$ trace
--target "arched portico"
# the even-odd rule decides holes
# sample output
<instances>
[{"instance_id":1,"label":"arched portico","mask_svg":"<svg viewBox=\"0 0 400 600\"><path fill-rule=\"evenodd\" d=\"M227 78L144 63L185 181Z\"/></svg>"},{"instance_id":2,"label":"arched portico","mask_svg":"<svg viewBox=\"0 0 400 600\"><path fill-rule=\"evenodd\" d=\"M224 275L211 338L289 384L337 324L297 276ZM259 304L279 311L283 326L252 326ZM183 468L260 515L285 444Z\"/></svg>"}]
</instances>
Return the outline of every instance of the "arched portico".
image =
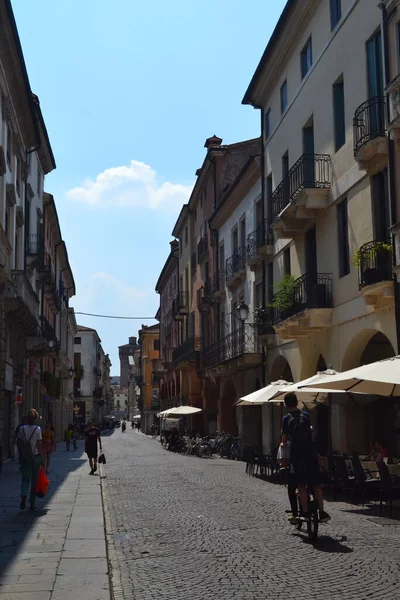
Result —
<instances>
[{"instance_id":1,"label":"arched portico","mask_svg":"<svg viewBox=\"0 0 400 600\"><path fill-rule=\"evenodd\" d=\"M387 336L382 332L375 329L366 329L359 332L350 342L346 350L343 358L341 371L344 371L390 357L395 356L395 351L391 342Z\"/></svg>"},{"instance_id":2,"label":"arched portico","mask_svg":"<svg viewBox=\"0 0 400 600\"><path fill-rule=\"evenodd\" d=\"M293 377L292 370L288 361L285 356L279 355L275 360L271 368L269 380L272 382L280 380L284 380L290 382L294 381Z\"/></svg>"}]
</instances>

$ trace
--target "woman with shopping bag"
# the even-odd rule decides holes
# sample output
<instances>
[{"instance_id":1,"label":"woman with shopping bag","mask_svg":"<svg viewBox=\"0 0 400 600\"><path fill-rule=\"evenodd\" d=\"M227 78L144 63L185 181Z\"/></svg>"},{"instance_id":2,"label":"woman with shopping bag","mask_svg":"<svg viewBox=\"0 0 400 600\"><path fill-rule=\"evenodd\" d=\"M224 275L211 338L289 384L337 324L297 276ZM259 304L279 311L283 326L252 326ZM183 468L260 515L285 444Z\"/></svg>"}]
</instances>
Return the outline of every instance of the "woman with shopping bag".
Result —
<instances>
[{"instance_id":1,"label":"woman with shopping bag","mask_svg":"<svg viewBox=\"0 0 400 600\"><path fill-rule=\"evenodd\" d=\"M41 428L35 424L38 417L38 413L35 409L31 409L28 413L28 424L21 426L18 433L19 451L22 476L20 509L25 511L28 492L30 491L30 509L35 511L36 495L36 483L40 469L44 462L42 443L42 435Z\"/></svg>"}]
</instances>

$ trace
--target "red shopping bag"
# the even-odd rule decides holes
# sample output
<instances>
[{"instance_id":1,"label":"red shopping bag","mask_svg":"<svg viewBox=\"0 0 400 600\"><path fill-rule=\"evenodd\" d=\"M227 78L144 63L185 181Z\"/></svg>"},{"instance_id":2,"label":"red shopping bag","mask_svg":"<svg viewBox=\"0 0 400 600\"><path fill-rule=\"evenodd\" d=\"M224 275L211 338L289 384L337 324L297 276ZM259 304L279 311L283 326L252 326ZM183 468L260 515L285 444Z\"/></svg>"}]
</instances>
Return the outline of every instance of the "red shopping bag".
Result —
<instances>
[{"instance_id":1,"label":"red shopping bag","mask_svg":"<svg viewBox=\"0 0 400 600\"><path fill-rule=\"evenodd\" d=\"M49 479L47 477L44 469L42 465L40 469L36 483L35 489L35 493L37 497L42 498L45 496L48 490L49 483Z\"/></svg>"}]
</instances>

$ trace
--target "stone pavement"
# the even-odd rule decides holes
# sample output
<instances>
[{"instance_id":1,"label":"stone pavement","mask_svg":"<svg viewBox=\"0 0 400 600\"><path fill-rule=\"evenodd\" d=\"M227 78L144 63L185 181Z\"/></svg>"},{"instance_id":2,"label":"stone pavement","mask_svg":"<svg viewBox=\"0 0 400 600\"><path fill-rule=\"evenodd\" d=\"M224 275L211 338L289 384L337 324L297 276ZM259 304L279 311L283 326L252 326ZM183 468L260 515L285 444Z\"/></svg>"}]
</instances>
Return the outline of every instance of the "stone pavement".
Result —
<instances>
[{"instance_id":1,"label":"stone pavement","mask_svg":"<svg viewBox=\"0 0 400 600\"><path fill-rule=\"evenodd\" d=\"M114 598L128 600L259 600L289 598L300 600L384 600L400 597L400 521L379 517L379 512L342 502L328 503L327 508L333 518L331 523L321 527L321 537L314 545L288 524L286 519L287 497L285 488L245 476L243 463L237 463L216 458L208 460L173 454L163 450L158 442L128 429L124 435L119 431L103 442L107 459L102 482L105 508L109 563Z\"/></svg>"},{"instance_id":2,"label":"stone pavement","mask_svg":"<svg viewBox=\"0 0 400 600\"><path fill-rule=\"evenodd\" d=\"M6 463L0 476L0 600L63 600L77 598L88 600L110 600L110 594L100 481L100 476L90 476L86 458L83 452L83 442L79 442L78 452L65 452L64 444L60 444L51 465L49 494L43 499L37 501L37 512L19 512L20 490L20 476L17 463L11 461Z\"/></svg>"}]
</instances>

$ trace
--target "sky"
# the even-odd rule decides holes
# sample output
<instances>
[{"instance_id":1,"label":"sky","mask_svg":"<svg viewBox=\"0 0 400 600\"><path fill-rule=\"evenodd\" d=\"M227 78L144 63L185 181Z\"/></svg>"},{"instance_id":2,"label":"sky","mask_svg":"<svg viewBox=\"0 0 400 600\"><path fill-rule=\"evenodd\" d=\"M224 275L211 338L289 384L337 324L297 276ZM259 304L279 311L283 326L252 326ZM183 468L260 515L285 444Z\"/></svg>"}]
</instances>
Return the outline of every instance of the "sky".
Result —
<instances>
[{"instance_id":1,"label":"sky","mask_svg":"<svg viewBox=\"0 0 400 600\"><path fill-rule=\"evenodd\" d=\"M160 301L154 288L163 265L168 256L172 230L182 205L188 198L195 180L195 172L205 158L204 140L216 133L227 144L259 136L259 112L240 104L286 0L254 0L250 3L239 0L112 0L13 0L12 2L32 89L39 97L58 168L46 178L45 190L55 196L63 237L67 246L78 294L70 301L75 311L121 316L154 317ZM113 374L119 374L118 346L128 342L128 337L136 335L142 323L152 325L154 320L114 320L77 315L78 323L98 330L105 352L110 354Z\"/></svg>"}]
</instances>

